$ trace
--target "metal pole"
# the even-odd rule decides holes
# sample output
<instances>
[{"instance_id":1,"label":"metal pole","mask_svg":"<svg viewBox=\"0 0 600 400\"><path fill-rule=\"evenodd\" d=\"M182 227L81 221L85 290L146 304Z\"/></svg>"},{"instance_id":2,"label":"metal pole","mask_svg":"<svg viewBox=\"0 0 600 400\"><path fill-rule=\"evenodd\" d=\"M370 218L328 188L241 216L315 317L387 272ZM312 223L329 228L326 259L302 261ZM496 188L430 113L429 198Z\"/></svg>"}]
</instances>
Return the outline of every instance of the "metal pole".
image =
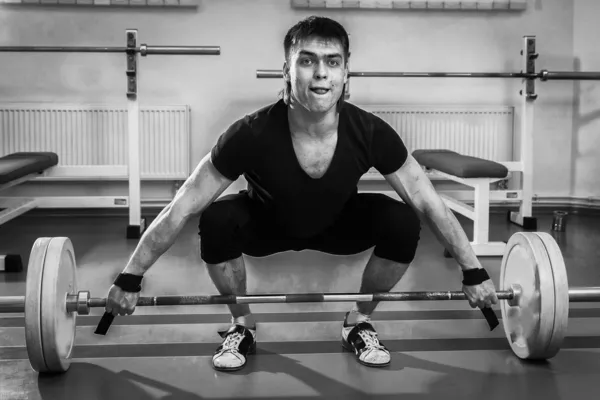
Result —
<instances>
[{"instance_id":1,"label":"metal pole","mask_svg":"<svg viewBox=\"0 0 600 400\"><path fill-rule=\"evenodd\" d=\"M364 294L342 293L269 294L238 296L233 295L195 296L172 296L140 297L136 306L198 305L207 304L239 304L262 303L292 303L315 302L339 302L362 301L415 301L438 300L466 300L466 295L460 291L436 291L432 292L397 292ZM569 289L569 302L600 302L600 287L576 287ZM25 305L25 296L5 296L0 298L0 313L15 312L23 312ZM90 298L88 304L90 308L103 308L106 304L106 298ZM514 295L512 290L496 291L499 300L512 300Z\"/></svg>"},{"instance_id":2,"label":"metal pole","mask_svg":"<svg viewBox=\"0 0 600 400\"><path fill-rule=\"evenodd\" d=\"M184 305L223 304L281 303L303 303L308 302L319 303L323 302L384 301L407 301L430 300L467 300L466 295L460 291L445 291L441 292L404 292L363 294L333 293L273 294L239 296L233 295L195 296L172 296L140 297L136 306L161 306ZM99 298L90 298L88 307L104 307L107 299ZM513 298L513 291L497 291L498 299L508 300Z\"/></svg>"},{"instance_id":3,"label":"metal pole","mask_svg":"<svg viewBox=\"0 0 600 400\"><path fill-rule=\"evenodd\" d=\"M154 54L187 55L220 55L220 46L147 46L146 50L147 54Z\"/></svg>"},{"instance_id":4,"label":"metal pole","mask_svg":"<svg viewBox=\"0 0 600 400\"><path fill-rule=\"evenodd\" d=\"M83 46L0 46L0 52L57 52L80 53L127 53L128 47L105 47ZM149 46L142 44L141 46L135 47L134 51L144 56L148 54L187 55L220 55L220 46Z\"/></svg>"},{"instance_id":5,"label":"metal pole","mask_svg":"<svg viewBox=\"0 0 600 400\"><path fill-rule=\"evenodd\" d=\"M529 78L534 79L540 76L537 74L516 73L486 72L479 73L467 72L414 72L349 72L349 77L438 77L461 78ZM283 78L282 71L278 70L256 70L257 78Z\"/></svg>"},{"instance_id":6,"label":"metal pole","mask_svg":"<svg viewBox=\"0 0 600 400\"><path fill-rule=\"evenodd\" d=\"M569 289L569 302L600 302L600 287L579 287L577 288L573 288Z\"/></svg>"},{"instance_id":7,"label":"metal pole","mask_svg":"<svg viewBox=\"0 0 600 400\"><path fill-rule=\"evenodd\" d=\"M455 72L451 73L445 72L350 72L348 75L358 77L433 77L458 78L528 78L526 77L536 78L535 74L531 75L527 75L522 73L501 73L497 72L489 73Z\"/></svg>"},{"instance_id":8,"label":"metal pole","mask_svg":"<svg viewBox=\"0 0 600 400\"><path fill-rule=\"evenodd\" d=\"M533 187L534 165L533 161L534 116L536 95L535 90L535 82L530 80L525 80L521 83L520 98L520 131L519 138L520 158L519 156L521 174L516 174L517 182L516 184L521 186L522 192L522 199L519 203L518 212L511 211L509 215L509 220L519 226L526 227L536 226L536 219L532 217ZM522 67L524 71L535 72L536 51L535 53L536 36L523 36L522 63Z\"/></svg>"},{"instance_id":9,"label":"metal pole","mask_svg":"<svg viewBox=\"0 0 600 400\"><path fill-rule=\"evenodd\" d=\"M540 79L541 81L556 80L600 80L600 72L552 71L543 70L539 73L513 72L515 73L508 72L504 73L500 72L489 72L473 73L467 72L463 73L459 72L366 72L349 72L349 77L382 77L417 78L421 77L426 78L436 77L455 78L510 78L533 79ZM281 70L256 70L257 78L283 78Z\"/></svg>"},{"instance_id":10,"label":"metal pole","mask_svg":"<svg viewBox=\"0 0 600 400\"><path fill-rule=\"evenodd\" d=\"M194 296L172 296L140 297L136 306L161 306L184 305L221 304L282 303L298 303L311 302L315 303L328 302L379 301L416 301L439 300L467 300L466 295L461 291L435 291L431 292L398 292L365 294L343 293L314 293L292 294L269 294L238 296L234 295ZM593 302L600 301L600 287L577 287L569 290L569 302ZM106 298L89 298L88 307L106 307ZM512 300L515 294L512 290L496 291L499 300Z\"/></svg>"},{"instance_id":11,"label":"metal pole","mask_svg":"<svg viewBox=\"0 0 600 400\"><path fill-rule=\"evenodd\" d=\"M127 100L128 134L128 174L129 214L129 224L127 230L127 238L139 239L145 230L145 221L142 217L141 212L141 185L140 114L137 85L139 77L138 58L138 54L127 54L127 69L126 73L129 83L126 94ZM129 49L137 45L137 30L130 29L125 31Z\"/></svg>"},{"instance_id":12,"label":"metal pole","mask_svg":"<svg viewBox=\"0 0 600 400\"><path fill-rule=\"evenodd\" d=\"M49 46L0 46L0 52L68 52L91 53L121 53L126 51L126 47L97 47L85 46L81 47Z\"/></svg>"},{"instance_id":13,"label":"metal pole","mask_svg":"<svg viewBox=\"0 0 600 400\"><path fill-rule=\"evenodd\" d=\"M567 71L552 71L542 70L540 74L542 81L553 80L600 80L600 72L589 72Z\"/></svg>"},{"instance_id":14,"label":"metal pole","mask_svg":"<svg viewBox=\"0 0 600 400\"><path fill-rule=\"evenodd\" d=\"M24 312L25 304L25 296L5 296L0 298L0 313L11 313Z\"/></svg>"}]
</instances>

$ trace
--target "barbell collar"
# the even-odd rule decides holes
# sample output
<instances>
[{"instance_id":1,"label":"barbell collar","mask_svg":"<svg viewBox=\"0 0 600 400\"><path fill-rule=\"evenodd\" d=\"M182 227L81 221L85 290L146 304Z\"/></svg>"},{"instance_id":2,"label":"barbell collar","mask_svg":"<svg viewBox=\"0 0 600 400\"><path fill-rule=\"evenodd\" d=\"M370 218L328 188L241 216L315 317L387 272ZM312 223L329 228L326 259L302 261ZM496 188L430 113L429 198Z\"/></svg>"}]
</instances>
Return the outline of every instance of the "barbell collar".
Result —
<instances>
[{"instance_id":1,"label":"barbell collar","mask_svg":"<svg viewBox=\"0 0 600 400\"><path fill-rule=\"evenodd\" d=\"M77 296L76 301L76 306L77 314L80 315L88 315L90 311L89 302L89 300L91 296L89 291L80 291Z\"/></svg>"},{"instance_id":2,"label":"barbell collar","mask_svg":"<svg viewBox=\"0 0 600 400\"><path fill-rule=\"evenodd\" d=\"M520 305L519 304L520 298L522 295L522 288L520 284L511 284L510 287L510 292L511 290L513 294L512 298L507 300L508 304L512 307Z\"/></svg>"}]
</instances>

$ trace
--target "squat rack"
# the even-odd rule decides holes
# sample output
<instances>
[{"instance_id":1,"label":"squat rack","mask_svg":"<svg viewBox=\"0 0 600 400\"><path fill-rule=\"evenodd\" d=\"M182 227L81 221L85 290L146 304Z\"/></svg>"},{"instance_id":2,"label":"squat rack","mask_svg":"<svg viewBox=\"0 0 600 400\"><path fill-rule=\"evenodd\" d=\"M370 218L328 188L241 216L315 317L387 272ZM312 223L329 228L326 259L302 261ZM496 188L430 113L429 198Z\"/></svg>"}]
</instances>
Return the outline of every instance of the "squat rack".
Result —
<instances>
[{"instance_id":1,"label":"squat rack","mask_svg":"<svg viewBox=\"0 0 600 400\"><path fill-rule=\"evenodd\" d=\"M521 172L521 189L517 190L498 191L497 195L486 197L488 205L490 198L496 200L518 200L520 204L518 212L510 212L508 216L510 221L527 229L537 229L537 221L532 216L533 178L533 128L534 102L537 98L535 91L535 81L538 79L543 82L551 80L600 80L600 72L560 71L553 71L543 70L536 72L535 60L540 56L536 51L536 35L523 36L522 63L522 70L518 72L397 72L349 71L349 77L376 78L508 78L522 79L521 99L520 142L519 161L508 161L500 162L511 172ZM256 78L283 78L281 70L260 69L256 71ZM488 212L483 208L479 216L486 220L481 224L483 231L475 235L487 238L488 230ZM466 215L473 212L460 205L449 203L450 207Z\"/></svg>"},{"instance_id":2,"label":"squat rack","mask_svg":"<svg viewBox=\"0 0 600 400\"><path fill-rule=\"evenodd\" d=\"M140 113L138 97L139 56L158 55L220 55L220 46L151 46L144 44L138 45L138 29L126 29L126 46L109 47L93 46L0 46L0 52L53 53L120 53L126 55L126 87L128 126L128 192L129 224L127 228L127 238L140 238L146 228L145 220L141 216L141 185L140 162Z\"/></svg>"}]
</instances>

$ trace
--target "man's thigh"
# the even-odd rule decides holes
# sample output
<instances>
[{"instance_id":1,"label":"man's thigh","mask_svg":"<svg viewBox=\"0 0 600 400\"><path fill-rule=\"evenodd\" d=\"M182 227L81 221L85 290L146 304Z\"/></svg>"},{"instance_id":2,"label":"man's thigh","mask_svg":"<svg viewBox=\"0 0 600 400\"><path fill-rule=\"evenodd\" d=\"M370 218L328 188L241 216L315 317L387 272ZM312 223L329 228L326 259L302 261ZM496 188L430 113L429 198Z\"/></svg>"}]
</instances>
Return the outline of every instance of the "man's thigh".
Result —
<instances>
[{"instance_id":1,"label":"man's thigh","mask_svg":"<svg viewBox=\"0 0 600 400\"><path fill-rule=\"evenodd\" d=\"M285 237L278 232L277 228L273 226L272 219L259 208L249 197L247 191L241 191L237 193L224 196L211 204L201 215L199 223L199 234L201 242L201 251L203 260L209 263L219 263L240 257L242 253L252 256L261 257L292 249L297 249L301 246L297 241Z\"/></svg>"},{"instance_id":2,"label":"man's thigh","mask_svg":"<svg viewBox=\"0 0 600 400\"><path fill-rule=\"evenodd\" d=\"M270 220L261 218L251 220L245 228L243 234L243 238L241 251L247 255L255 257L262 257L290 250L299 251L308 247L308 239L296 238L286 236L281 229L274 225L270 224Z\"/></svg>"},{"instance_id":3,"label":"man's thigh","mask_svg":"<svg viewBox=\"0 0 600 400\"><path fill-rule=\"evenodd\" d=\"M387 253L396 252L393 247L416 246L420 229L420 222L414 210L406 204L383 194L373 193L360 193L348 202L335 224L328 229L311 243L311 248L328 253L342 255L356 254L372 247L381 248ZM395 255L389 254L389 258L399 258Z\"/></svg>"}]
</instances>

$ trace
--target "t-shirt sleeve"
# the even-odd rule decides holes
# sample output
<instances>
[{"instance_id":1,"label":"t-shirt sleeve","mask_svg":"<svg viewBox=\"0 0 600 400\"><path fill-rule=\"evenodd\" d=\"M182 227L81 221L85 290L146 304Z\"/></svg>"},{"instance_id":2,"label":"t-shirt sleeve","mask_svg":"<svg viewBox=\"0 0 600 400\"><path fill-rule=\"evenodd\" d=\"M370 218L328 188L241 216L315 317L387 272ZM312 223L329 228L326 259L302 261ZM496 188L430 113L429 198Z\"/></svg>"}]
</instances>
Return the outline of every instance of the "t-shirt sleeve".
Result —
<instances>
[{"instance_id":1,"label":"t-shirt sleeve","mask_svg":"<svg viewBox=\"0 0 600 400\"><path fill-rule=\"evenodd\" d=\"M211 151L211 160L216 169L224 176L233 181L237 180L240 175L247 171L252 151L250 146L252 141L251 129L246 118L242 118L235 122L224 132L220 135Z\"/></svg>"},{"instance_id":2,"label":"t-shirt sleeve","mask_svg":"<svg viewBox=\"0 0 600 400\"><path fill-rule=\"evenodd\" d=\"M373 125L371 148L371 161L373 166L383 175L392 173L399 169L405 162L408 156L408 151L403 141L398 133L386 122L377 116L373 116Z\"/></svg>"}]
</instances>

